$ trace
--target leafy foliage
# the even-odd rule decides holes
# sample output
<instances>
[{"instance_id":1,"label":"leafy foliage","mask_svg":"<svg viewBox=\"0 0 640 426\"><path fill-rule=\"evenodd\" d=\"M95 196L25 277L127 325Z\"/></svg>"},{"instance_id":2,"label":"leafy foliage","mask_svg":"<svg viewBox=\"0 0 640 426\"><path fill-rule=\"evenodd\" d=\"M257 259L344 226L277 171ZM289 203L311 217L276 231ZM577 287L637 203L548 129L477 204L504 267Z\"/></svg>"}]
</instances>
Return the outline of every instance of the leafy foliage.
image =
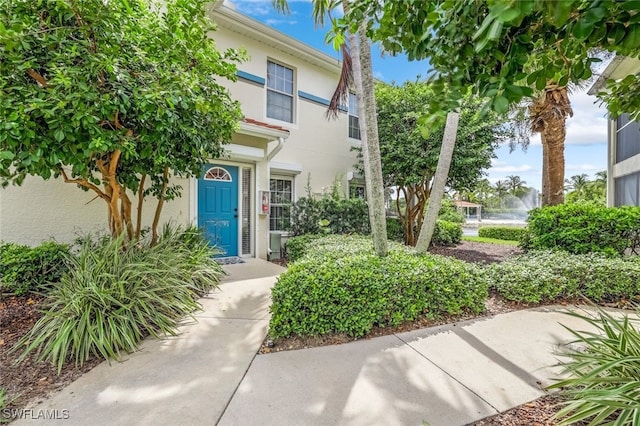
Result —
<instances>
[{"instance_id":1,"label":"leafy foliage","mask_svg":"<svg viewBox=\"0 0 640 426\"><path fill-rule=\"evenodd\" d=\"M561 87L586 80L592 76L591 64L600 60L597 56L597 49L634 57L640 53L640 9L635 1L620 2L615 0L594 1L568 0L560 2L498 0L490 2L454 2L447 0L424 2L380 2L372 0L364 0L355 3L338 23L338 34L347 27L356 28L364 21L372 40L380 42L386 51L407 54L410 59L428 59L434 72L432 80L434 95L429 100L429 118L425 124L440 120L449 111L453 111L469 88L475 94L489 101L487 107L501 114L526 97L532 96L534 90L543 90L549 81L555 82ZM621 82L609 82L609 88L618 101L608 104L609 111L615 116L623 112L639 114L637 97L633 89L638 83L637 77Z\"/></svg>"},{"instance_id":2,"label":"leafy foliage","mask_svg":"<svg viewBox=\"0 0 640 426\"><path fill-rule=\"evenodd\" d=\"M438 219L436 225L432 239L432 245L454 245L460 243L462 236L462 225L459 223L442 220Z\"/></svg>"},{"instance_id":3,"label":"leafy foliage","mask_svg":"<svg viewBox=\"0 0 640 426\"><path fill-rule=\"evenodd\" d=\"M573 311L568 314L582 319L597 331L596 332L567 329L577 338L572 344L579 345L580 349L569 346L561 355L567 358L562 362L563 370L567 377L552 385L550 389L560 389L567 401L565 406L557 414L561 425L568 425L586 421L590 425L600 425L607 421L617 425L637 425L640 414L640 310L632 316L626 314L622 317L615 316L603 310L598 310L597 316L586 316Z\"/></svg>"},{"instance_id":4,"label":"leafy foliage","mask_svg":"<svg viewBox=\"0 0 640 426\"><path fill-rule=\"evenodd\" d=\"M403 227L401 222L399 218L391 217L386 217L387 225L387 234L389 239L393 241L399 241L399 242L403 241Z\"/></svg>"},{"instance_id":5,"label":"leafy foliage","mask_svg":"<svg viewBox=\"0 0 640 426\"><path fill-rule=\"evenodd\" d=\"M170 0L160 3L143 0L114 1L90 0L79 2L18 0L3 3L0 12L0 113L4 120L0 130L0 176L3 185L22 183L27 175L36 175L45 179L62 176L67 181L94 192L109 205L111 231L115 237L126 229L131 239L133 232L130 193L170 200L179 195L181 187L168 183L171 173L184 177L197 175L206 159L220 157L223 145L229 141L242 115L238 103L231 100L227 89L217 82L217 78L234 80L240 53L234 50L219 52L208 34L213 28L203 12L207 1Z\"/></svg>"},{"instance_id":6,"label":"leafy foliage","mask_svg":"<svg viewBox=\"0 0 640 426\"><path fill-rule=\"evenodd\" d=\"M18 295L45 290L53 283L58 282L67 268L67 259L69 255L69 246L49 241L35 247L30 247L13 243L0 243L0 293L4 294L8 293Z\"/></svg>"},{"instance_id":7,"label":"leafy foliage","mask_svg":"<svg viewBox=\"0 0 640 426\"><path fill-rule=\"evenodd\" d=\"M426 106L434 93L430 85L422 81L405 82L402 86L382 84L376 85L376 96L380 142L380 149L385 185L398 187L398 195L396 203L397 212L404 225L405 242L410 245L414 245L422 225L423 215L430 196L443 138L444 125L432 127L428 137L423 137L419 124L419 118L427 112ZM455 189L471 188L482 174L484 169L488 168L498 142L512 136L503 123L503 119L496 114L482 117L479 113L481 108L478 99L466 97L462 105L457 139L447 182L448 186ZM403 209L399 200L411 200Z\"/></svg>"},{"instance_id":8,"label":"leafy foliage","mask_svg":"<svg viewBox=\"0 0 640 426\"><path fill-rule=\"evenodd\" d=\"M485 238L491 238L501 240L515 241L519 241L522 239L526 232L525 228L521 228L510 226L483 226L478 229L478 236Z\"/></svg>"},{"instance_id":9,"label":"leafy foliage","mask_svg":"<svg viewBox=\"0 0 640 426\"><path fill-rule=\"evenodd\" d=\"M315 240L304 257L290 265L288 270L280 276L272 291L270 335L275 338L295 335L314 336L336 333L345 333L354 337L363 336L375 326L397 325L421 316L436 317L445 314L457 314L467 310L480 313L484 308L488 284L480 268L454 259L430 255L417 255L410 250L396 244L391 246L387 257L375 256L370 240L356 236L329 236Z\"/></svg>"},{"instance_id":10,"label":"leafy foliage","mask_svg":"<svg viewBox=\"0 0 640 426\"><path fill-rule=\"evenodd\" d=\"M297 200L291 207L291 234L296 235L327 233L348 234L355 233L366 234L370 232L368 209L366 202L360 199L342 199L338 197L324 197L318 200L308 195Z\"/></svg>"},{"instance_id":11,"label":"leafy foliage","mask_svg":"<svg viewBox=\"0 0 640 426\"><path fill-rule=\"evenodd\" d=\"M536 209L529 212L527 231L523 241L523 247L527 249L559 249L578 254L582 253L601 252L611 255L623 255L628 248L637 253L640 249L640 207L630 207L626 206L613 208L602 207L597 205L581 203L561 205Z\"/></svg>"},{"instance_id":12,"label":"leafy foliage","mask_svg":"<svg viewBox=\"0 0 640 426\"><path fill-rule=\"evenodd\" d=\"M114 239L102 239L97 242L87 238L77 255L69 258L69 271L46 295L44 316L35 324L32 330L19 341L13 350L24 349L20 359L24 359L31 351L37 351L41 360L48 360L57 365L59 372L68 358L73 358L77 364L81 364L93 355L107 359L118 358L121 352L131 352L136 350L138 342L148 335L156 337L175 335L177 326L184 317L199 308L196 297L217 286L222 269L211 257L215 252L195 230L167 230L157 244L149 248L141 244L123 245L124 236Z\"/></svg>"},{"instance_id":13,"label":"leafy foliage","mask_svg":"<svg viewBox=\"0 0 640 426\"><path fill-rule=\"evenodd\" d=\"M286 250L288 259L290 262L294 262L303 257L307 253L307 249L313 244L313 242L322 237L322 235L314 234L306 234L302 235L296 236L287 239L286 244Z\"/></svg>"},{"instance_id":14,"label":"leafy foliage","mask_svg":"<svg viewBox=\"0 0 640 426\"><path fill-rule=\"evenodd\" d=\"M635 258L610 258L598 253L578 255L573 255L565 252L533 251L523 255L510 258L500 263L488 266L487 271L491 282L506 300L531 303L546 303L569 298L584 296L595 302L608 302L638 298L640 294L640 261Z\"/></svg>"}]
</instances>

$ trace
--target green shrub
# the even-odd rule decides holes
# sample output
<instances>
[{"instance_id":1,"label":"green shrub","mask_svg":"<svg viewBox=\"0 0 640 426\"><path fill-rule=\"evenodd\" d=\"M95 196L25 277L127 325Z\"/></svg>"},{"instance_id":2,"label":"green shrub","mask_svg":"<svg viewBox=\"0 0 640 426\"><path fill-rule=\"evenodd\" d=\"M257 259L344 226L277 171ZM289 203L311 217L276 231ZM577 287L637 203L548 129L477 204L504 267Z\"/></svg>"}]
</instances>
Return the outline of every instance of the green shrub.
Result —
<instances>
[{"instance_id":1,"label":"green shrub","mask_svg":"<svg viewBox=\"0 0 640 426\"><path fill-rule=\"evenodd\" d=\"M485 238L490 238L502 240L515 241L521 241L526 232L526 229L517 227L509 226L486 226L478 228L478 236Z\"/></svg>"},{"instance_id":2,"label":"green shrub","mask_svg":"<svg viewBox=\"0 0 640 426\"><path fill-rule=\"evenodd\" d=\"M36 349L41 360L49 360L57 365L59 372L66 360L71 357L80 365L92 355L117 359L121 351L130 352L135 350L139 341L147 335L158 337L175 334L177 325L187 315L199 308L196 297L217 286L221 268L211 257L216 252L191 228L185 231L166 228L157 245L150 247L140 244L123 245L123 238L101 240L97 243L87 238L76 256L69 258L69 271L47 294L44 304L46 310L44 315L14 349L26 348L19 359L23 359Z\"/></svg>"},{"instance_id":3,"label":"green shrub","mask_svg":"<svg viewBox=\"0 0 640 426\"><path fill-rule=\"evenodd\" d=\"M270 335L275 338L295 335L302 336L313 336L337 333L345 333L354 337L363 336L375 326L398 325L425 315L432 318L447 314L458 314L466 310L481 312L484 308L488 285L482 270L475 266L454 259L431 255L420 256L398 244L392 244L388 255L382 258L375 255L370 239L356 236L330 236L315 240L305 256L289 266L288 270L280 276L272 291Z\"/></svg>"},{"instance_id":4,"label":"green shrub","mask_svg":"<svg viewBox=\"0 0 640 426\"><path fill-rule=\"evenodd\" d=\"M533 251L528 253L510 258L502 262L488 266L487 271L492 283L503 297L509 300L529 303L552 302L560 299L577 297L583 295L596 302L616 301L622 299L631 299L640 295L640 258L608 258L601 254L573 255L565 252Z\"/></svg>"},{"instance_id":5,"label":"green shrub","mask_svg":"<svg viewBox=\"0 0 640 426\"><path fill-rule=\"evenodd\" d=\"M638 425L640 420L640 310L633 318L626 315L621 318L614 316L600 309L596 317L581 315L577 313L568 313L584 320L598 331L592 332L569 330L577 339L571 344L577 344L579 349L569 346L562 355L569 358L562 363L566 377L551 386L550 389L560 389L566 401L565 406L555 416L561 419L560 425L566 425L587 422L591 425L610 424L621 425Z\"/></svg>"},{"instance_id":6,"label":"green shrub","mask_svg":"<svg viewBox=\"0 0 640 426\"><path fill-rule=\"evenodd\" d=\"M313 234L308 234L304 235L301 235L289 238L286 242L285 245L288 261L293 262L299 259L305 255L310 243L322 237L321 235Z\"/></svg>"},{"instance_id":7,"label":"green shrub","mask_svg":"<svg viewBox=\"0 0 640 426\"><path fill-rule=\"evenodd\" d=\"M438 219L461 224L465 222L465 218L458 210L451 200L443 199L441 205L440 211L439 212Z\"/></svg>"},{"instance_id":8,"label":"green shrub","mask_svg":"<svg viewBox=\"0 0 640 426\"><path fill-rule=\"evenodd\" d=\"M403 237L404 231L401 220L399 218L391 217L387 217L386 219L387 235L388 239L394 241L403 241Z\"/></svg>"},{"instance_id":9,"label":"green shrub","mask_svg":"<svg viewBox=\"0 0 640 426\"><path fill-rule=\"evenodd\" d=\"M459 223L450 222L443 220L437 220L436 225L432 239L432 244L437 245L454 245L460 243L462 236L462 225Z\"/></svg>"},{"instance_id":10,"label":"green shrub","mask_svg":"<svg viewBox=\"0 0 640 426\"><path fill-rule=\"evenodd\" d=\"M595 252L601 252L611 255L623 255L628 248L638 253L640 249L640 207L625 207L607 208L592 204L581 203L552 206L532 210L529 214L527 232L522 244L525 249L540 249L563 250L576 254L581 254Z\"/></svg>"},{"instance_id":11,"label":"green shrub","mask_svg":"<svg viewBox=\"0 0 640 426\"><path fill-rule=\"evenodd\" d=\"M309 197L302 197L291 206L292 217L290 230L293 235L316 234L327 232L341 234L365 234L370 232L367 203L360 199L341 199L333 197L325 197L319 200ZM327 226L322 225L324 221L328 222Z\"/></svg>"},{"instance_id":12,"label":"green shrub","mask_svg":"<svg viewBox=\"0 0 640 426\"><path fill-rule=\"evenodd\" d=\"M60 244L50 241L35 247L30 247L13 243L0 243L0 292L19 295L34 291L44 291L51 283L58 282L66 269L66 259L70 253L68 245Z\"/></svg>"}]
</instances>

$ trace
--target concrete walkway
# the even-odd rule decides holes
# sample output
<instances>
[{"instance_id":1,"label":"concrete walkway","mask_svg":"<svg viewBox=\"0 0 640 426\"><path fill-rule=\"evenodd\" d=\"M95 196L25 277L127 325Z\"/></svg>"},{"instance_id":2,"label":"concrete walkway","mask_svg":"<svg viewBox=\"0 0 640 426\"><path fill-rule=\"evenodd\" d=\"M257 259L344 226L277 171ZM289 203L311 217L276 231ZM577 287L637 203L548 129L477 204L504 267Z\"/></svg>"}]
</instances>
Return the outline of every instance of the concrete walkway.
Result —
<instances>
[{"instance_id":1,"label":"concrete walkway","mask_svg":"<svg viewBox=\"0 0 640 426\"><path fill-rule=\"evenodd\" d=\"M119 363L103 363L43 403L32 407L34 416L43 410L68 410L68 420L51 422L68 425L375 425L462 425L495 414L543 395L543 389L558 373L554 352L559 344L571 340L571 336L559 323L584 330L586 323L561 313L561 307L514 312L480 320L392 335L340 345L255 356L267 332L270 288L283 268L258 260L224 267L230 273L219 291L202 300L204 311L196 315L197 323L182 326L180 336L162 341L146 340L139 351ZM36 422L22 420L15 423L19 425Z\"/></svg>"}]
</instances>

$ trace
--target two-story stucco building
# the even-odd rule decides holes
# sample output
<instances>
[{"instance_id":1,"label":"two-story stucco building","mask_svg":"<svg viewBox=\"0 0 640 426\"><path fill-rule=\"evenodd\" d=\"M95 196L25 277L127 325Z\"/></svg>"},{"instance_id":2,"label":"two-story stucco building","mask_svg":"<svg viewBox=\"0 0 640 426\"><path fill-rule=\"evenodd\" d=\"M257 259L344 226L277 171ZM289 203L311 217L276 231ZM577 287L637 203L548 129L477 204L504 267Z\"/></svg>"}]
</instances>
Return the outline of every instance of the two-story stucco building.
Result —
<instances>
[{"instance_id":1,"label":"two-story stucco building","mask_svg":"<svg viewBox=\"0 0 640 426\"><path fill-rule=\"evenodd\" d=\"M225 250L227 256L268 257L271 233L285 230L289 220L289 204L305 194L305 188L309 182L313 193L322 193L337 182L348 196L349 190L361 192L363 184L353 180L356 155L350 148L359 144L355 98L345 106L337 119L329 121L325 116L326 109L338 81L341 65L338 60L236 11L232 5L216 1L208 12L219 28L212 35L219 49L245 48L251 58L238 66L238 82L221 81L241 104L245 117L226 149L228 154L223 158L209 160L199 178L178 182L183 189L181 198L168 202L163 210L163 220L186 224L192 223L203 227L211 241ZM52 237L66 243L82 233L106 230L106 209L100 200L92 201L93 195L61 181L29 177L21 187L11 186L0 191L0 239L33 245ZM145 214L151 214L151 209L146 209ZM152 223L149 216L145 223Z\"/></svg>"},{"instance_id":2,"label":"two-story stucco building","mask_svg":"<svg viewBox=\"0 0 640 426\"><path fill-rule=\"evenodd\" d=\"M620 206L625 205L640 206L640 123L629 119L629 114L623 114L617 118L609 120L608 135L607 196L607 206ZM629 75L640 73L640 59L617 56L613 59L603 72L600 77L589 90L589 94L594 95L604 88L607 79L619 80Z\"/></svg>"}]
</instances>

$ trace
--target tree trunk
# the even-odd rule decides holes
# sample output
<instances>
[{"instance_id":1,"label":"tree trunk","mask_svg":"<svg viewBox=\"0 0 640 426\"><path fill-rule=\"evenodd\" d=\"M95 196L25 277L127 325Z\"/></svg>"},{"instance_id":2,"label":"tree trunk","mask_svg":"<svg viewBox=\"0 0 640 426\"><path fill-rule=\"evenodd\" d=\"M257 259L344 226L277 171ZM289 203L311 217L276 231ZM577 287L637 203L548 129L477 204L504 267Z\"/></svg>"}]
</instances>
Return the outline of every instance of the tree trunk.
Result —
<instances>
[{"instance_id":1,"label":"tree trunk","mask_svg":"<svg viewBox=\"0 0 640 426\"><path fill-rule=\"evenodd\" d=\"M388 249L384 195L384 189L378 137L376 112L369 40L366 37L364 27L358 30L359 41L353 33L348 36L349 44L352 55L353 73L358 103L359 120L363 159L370 221L374 250L378 256L386 256ZM343 2L348 8L348 2Z\"/></svg>"},{"instance_id":2,"label":"tree trunk","mask_svg":"<svg viewBox=\"0 0 640 426\"><path fill-rule=\"evenodd\" d=\"M157 244L158 240L158 231L157 231L160 219L161 213L165 199L166 190L168 183L168 175L169 169L165 166L163 173L163 181L161 191L158 197L158 202L156 208L152 225L152 238L150 243L152 247Z\"/></svg>"},{"instance_id":3,"label":"tree trunk","mask_svg":"<svg viewBox=\"0 0 640 426\"><path fill-rule=\"evenodd\" d=\"M549 204L549 185L548 162L549 156L548 149L543 132L541 132L542 152L542 198L541 203L543 207Z\"/></svg>"},{"instance_id":4,"label":"tree trunk","mask_svg":"<svg viewBox=\"0 0 640 426\"><path fill-rule=\"evenodd\" d=\"M548 194L547 205L556 205L564 203L564 176L565 170L564 147L566 132L566 117L556 117L547 122L543 130L544 140L547 147L547 154Z\"/></svg>"},{"instance_id":5,"label":"tree trunk","mask_svg":"<svg viewBox=\"0 0 640 426\"><path fill-rule=\"evenodd\" d=\"M429 202L420 234L416 246L417 253L426 253L429 248L435 228L438 215L448 176L457 135L459 116L459 112L450 112L447 116L446 124L440 153L433 184L430 192Z\"/></svg>"}]
</instances>

